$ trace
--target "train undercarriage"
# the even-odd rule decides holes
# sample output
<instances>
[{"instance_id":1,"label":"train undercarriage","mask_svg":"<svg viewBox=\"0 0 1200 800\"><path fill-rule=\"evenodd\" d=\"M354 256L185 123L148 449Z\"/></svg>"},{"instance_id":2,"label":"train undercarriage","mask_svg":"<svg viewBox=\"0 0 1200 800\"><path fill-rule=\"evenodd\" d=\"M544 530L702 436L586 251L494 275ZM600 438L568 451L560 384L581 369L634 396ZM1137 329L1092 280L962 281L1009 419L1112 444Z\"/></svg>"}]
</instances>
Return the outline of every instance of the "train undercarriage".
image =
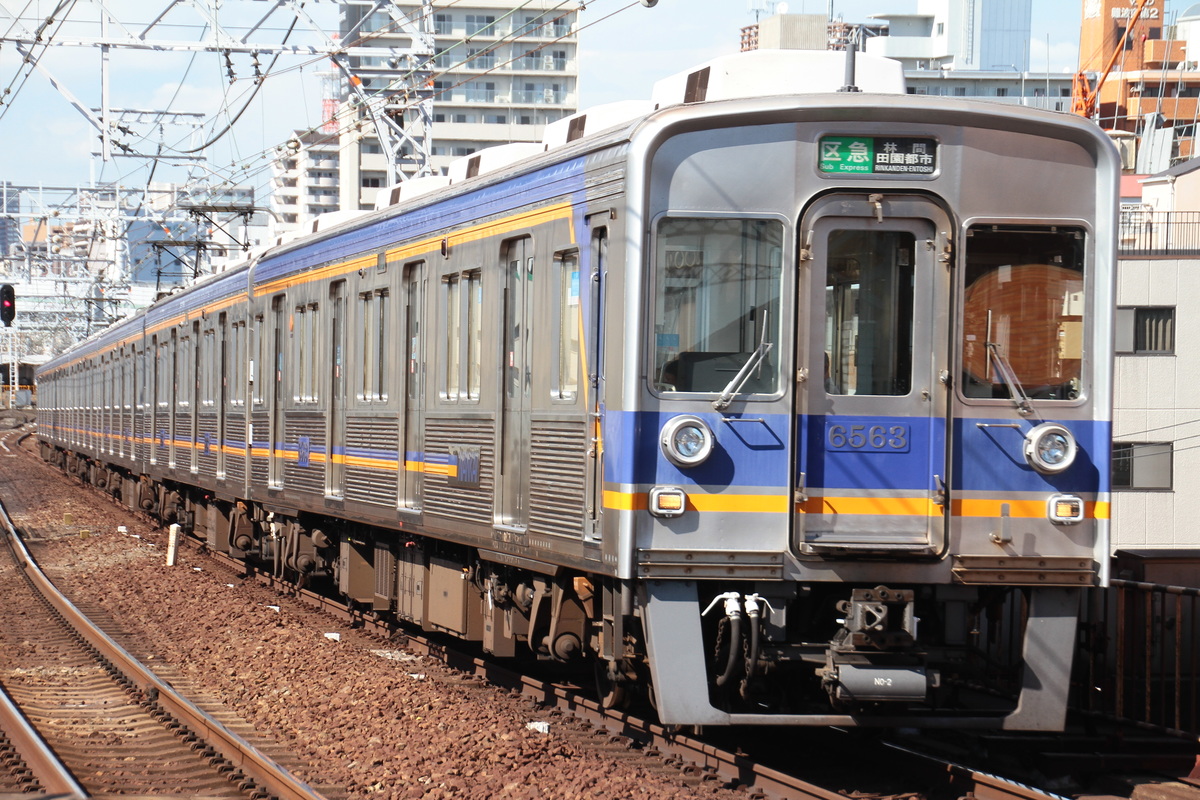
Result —
<instances>
[{"instance_id":1,"label":"train undercarriage","mask_svg":"<svg viewBox=\"0 0 1200 800\"><path fill-rule=\"evenodd\" d=\"M247 561L297 586L340 597L361 612L477 643L490 655L556 662L593 671L600 701L610 707L655 702L644 618L647 605L643 587L635 583L531 562L506 565L487 560L466 545L261 503L221 498L197 488L141 477L60 449L46 448L45 459L120 502L204 541L207 547ZM1005 648L1006 632L1022 627L1029 599L1013 587L897 586L706 581L696 585L709 703L727 714L808 716L816 720L842 715L860 719L935 716L959 713L1010 713L1022 683L1021 655Z\"/></svg>"}]
</instances>

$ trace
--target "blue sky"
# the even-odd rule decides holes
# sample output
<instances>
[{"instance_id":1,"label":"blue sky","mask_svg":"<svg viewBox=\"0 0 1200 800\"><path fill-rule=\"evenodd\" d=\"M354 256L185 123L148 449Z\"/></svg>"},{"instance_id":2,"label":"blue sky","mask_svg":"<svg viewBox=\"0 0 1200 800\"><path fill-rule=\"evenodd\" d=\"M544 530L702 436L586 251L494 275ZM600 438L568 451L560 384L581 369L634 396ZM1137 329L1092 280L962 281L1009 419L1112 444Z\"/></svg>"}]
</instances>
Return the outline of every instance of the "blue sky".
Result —
<instances>
[{"instance_id":1,"label":"blue sky","mask_svg":"<svg viewBox=\"0 0 1200 800\"><path fill-rule=\"evenodd\" d=\"M585 106L613 100L647 98L653 81L722 54L738 51L740 29L754 21L751 5L776 7L770 0L660 0L652 10L638 6L586 27L581 35L585 68L580 87ZM1060 71L1074 72L1077 66L1080 17L1083 0L1034 0L1031 23L1030 64L1031 71ZM917 0L833 0L833 15L849 22L867 22L872 14L917 12ZM787 0L788 13L825 14L829 9L829 0ZM584 26L609 12L597 2L581 14ZM644 93L633 91L639 82L645 85Z\"/></svg>"},{"instance_id":2,"label":"blue sky","mask_svg":"<svg viewBox=\"0 0 1200 800\"><path fill-rule=\"evenodd\" d=\"M581 97L583 107L616 100L649 98L653 81L720 55L738 51L740 28L755 21L750 4L775 7L771 0L660 0L655 8L627 7L631 0L589 0L581 14ZM13 46L0 47L0 88L14 86L10 106L0 106L0 177L19 184L86 185L93 179L141 185L146 179L131 159L117 159L104 165L90 158L97 133L42 74L35 72L22 84L18 76L20 66ZM233 130L208 152L214 170L265 188L270 174L264 169L273 147L285 141L292 130L316 125L321 119L321 73L329 71L327 61L295 58L285 71L266 81ZM240 108L253 86L244 57L238 67L238 80L230 84L219 57L163 53L113 51L110 103L114 107L215 112L224 105ZM1029 61L1033 70L1073 71L1076 60L1081 0L1035 0ZM45 55L44 64L85 106L99 105L99 53L96 49L58 48ZM833 13L849 22L864 22L871 14L915 12L916 0L833 0ZM144 22L167 5L165 0L110 0L119 13ZM829 0L787 0L789 13L826 13ZM34 12L48 11L52 0L32 0ZM264 3L225 3L224 9L269 5ZM8 29L11 19L6 8L0 15L0 29ZM313 12L334 10L331 3L312 4Z\"/></svg>"}]
</instances>

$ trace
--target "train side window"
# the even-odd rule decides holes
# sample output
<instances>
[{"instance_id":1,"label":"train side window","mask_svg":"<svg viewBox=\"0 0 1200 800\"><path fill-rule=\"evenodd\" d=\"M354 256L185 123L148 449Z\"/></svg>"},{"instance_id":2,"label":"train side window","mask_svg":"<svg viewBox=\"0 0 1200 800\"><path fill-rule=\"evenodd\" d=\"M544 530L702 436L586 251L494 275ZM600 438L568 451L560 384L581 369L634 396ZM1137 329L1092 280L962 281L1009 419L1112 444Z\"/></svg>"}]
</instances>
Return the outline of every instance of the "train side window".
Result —
<instances>
[{"instance_id":1,"label":"train side window","mask_svg":"<svg viewBox=\"0 0 1200 800\"><path fill-rule=\"evenodd\" d=\"M1083 394L1083 360L1085 321L1085 235L1081 227L988 225L976 225L967 230L961 340L962 375L961 390L965 398L1017 400L1013 391L1021 391L1031 399L1076 401Z\"/></svg>"},{"instance_id":2,"label":"train side window","mask_svg":"<svg viewBox=\"0 0 1200 800\"><path fill-rule=\"evenodd\" d=\"M191 404L190 399L195 380L192 364L192 339L190 335L176 338L175 359L175 372L174 389L177 406L182 409L190 408Z\"/></svg>"},{"instance_id":3,"label":"train side window","mask_svg":"<svg viewBox=\"0 0 1200 800\"><path fill-rule=\"evenodd\" d=\"M829 233L825 295L825 387L828 394L851 395L904 396L911 390L914 303L913 292L916 241L913 234L906 231L839 229Z\"/></svg>"},{"instance_id":4,"label":"train side window","mask_svg":"<svg viewBox=\"0 0 1200 800\"><path fill-rule=\"evenodd\" d=\"M740 388L744 394L774 394L780 385L782 249L785 229L779 220L755 219L669 218L659 221L655 251L653 327L653 386L660 392L722 392L752 358L758 361Z\"/></svg>"},{"instance_id":5,"label":"train side window","mask_svg":"<svg viewBox=\"0 0 1200 800\"><path fill-rule=\"evenodd\" d=\"M405 285L404 332L404 341L407 347L404 356L406 360L405 378L406 396L410 409L420 398L420 376L424 366L424 353L421 337L421 320L424 315L421 301L423 282L421 278L424 268L424 262L419 261L404 265Z\"/></svg>"},{"instance_id":6,"label":"train side window","mask_svg":"<svg viewBox=\"0 0 1200 800\"><path fill-rule=\"evenodd\" d=\"M205 355L200 365L201 390L200 395L202 408L213 408L216 403L216 388L218 380L219 356L216 346L215 330L209 329L203 333L203 344L201 352Z\"/></svg>"},{"instance_id":7,"label":"train side window","mask_svg":"<svg viewBox=\"0 0 1200 800\"><path fill-rule=\"evenodd\" d=\"M482 274L478 269L466 274L466 346L467 352L466 365L467 371L466 396L468 400L479 401L482 377L482 334L483 299Z\"/></svg>"},{"instance_id":8,"label":"train side window","mask_svg":"<svg viewBox=\"0 0 1200 800\"><path fill-rule=\"evenodd\" d=\"M362 354L361 373L362 381L359 399L369 403L387 402L388 398L387 389L388 372L386 342L390 333L388 329L389 293L386 288L359 293L359 313L362 324Z\"/></svg>"},{"instance_id":9,"label":"train side window","mask_svg":"<svg viewBox=\"0 0 1200 800\"><path fill-rule=\"evenodd\" d=\"M558 286L556 307L557 355L554 372L552 397L557 400L572 401L578 396L581 370L581 287L579 254L576 249L555 255Z\"/></svg>"},{"instance_id":10,"label":"train side window","mask_svg":"<svg viewBox=\"0 0 1200 800\"><path fill-rule=\"evenodd\" d=\"M247 342L247 327L245 321L234 322L230 327L230 336L228 362L229 366L229 402L231 406L240 407L245 406Z\"/></svg>"},{"instance_id":11,"label":"train side window","mask_svg":"<svg viewBox=\"0 0 1200 800\"><path fill-rule=\"evenodd\" d=\"M445 336L444 381L442 395L443 399L452 402L457 401L460 389L461 333L460 328L460 276L456 274L443 276L443 288Z\"/></svg>"},{"instance_id":12,"label":"train side window","mask_svg":"<svg viewBox=\"0 0 1200 800\"><path fill-rule=\"evenodd\" d=\"M158 408L163 409L167 408L171 397L172 365L170 354L170 347L167 341L157 342L155 364L156 382L155 402Z\"/></svg>"},{"instance_id":13,"label":"train side window","mask_svg":"<svg viewBox=\"0 0 1200 800\"><path fill-rule=\"evenodd\" d=\"M268 340L264 336L264 315L258 313L253 320L253 325L250 332L251 339L247 342L249 352L254 358L249 364L248 378L251 388L252 401L254 405L260 406L265 403L265 387L269 381L265 376L269 373L270 357L266 349Z\"/></svg>"},{"instance_id":14,"label":"train side window","mask_svg":"<svg viewBox=\"0 0 1200 800\"><path fill-rule=\"evenodd\" d=\"M319 337L320 330L317 317L319 306L315 303L297 306L294 310L292 337L293 345L293 362L296 366L296 380L293 396L295 403L314 404L318 401L318 391L317 365L320 344Z\"/></svg>"}]
</instances>

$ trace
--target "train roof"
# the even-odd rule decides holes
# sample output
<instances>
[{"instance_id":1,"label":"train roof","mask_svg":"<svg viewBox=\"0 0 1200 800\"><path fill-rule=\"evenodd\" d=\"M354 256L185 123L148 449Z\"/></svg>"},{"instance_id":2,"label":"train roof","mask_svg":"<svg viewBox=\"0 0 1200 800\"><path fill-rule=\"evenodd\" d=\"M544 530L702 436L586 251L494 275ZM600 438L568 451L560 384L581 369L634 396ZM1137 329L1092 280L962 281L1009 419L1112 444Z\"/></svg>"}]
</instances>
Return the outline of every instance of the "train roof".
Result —
<instances>
[{"instance_id":1,"label":"train roof","mask_svg":"<svg viewBox=\"0 0 1200 800\"><path fill-rule=\"evenodd\" d=\"M503 213L520 197L520 204L537 204L582 186L584 172L607 162L623 163L624 149L639 131L678 117L680 113L697 116L794 109L798 98L811 107L813 95L827 96L844 88L849 72L843 52L766 50L721 57L665 78L654 85L650 100L624 101L587 109L547 125L541 142L501 145L453 161L447 175L415 178L379 193L374 211L329 213L314 219L303 234L280 238L229 269L159 301L46 363L44 371L72 362L80 349L106 349L137 336L183 321L194 307L211 311L227 299L285 284L287 277L311 266L371 251L411 237ZM870 107L885 103L919 116L935 106L964 119L976 115L1010 119L1014 127L1033 118L1083 126L1091 124L1071 116L972 100L906 96L902 66L893 60L858 53L852 75L857 90L838 93L838 105Z\"/></svg>"}]
</instances>

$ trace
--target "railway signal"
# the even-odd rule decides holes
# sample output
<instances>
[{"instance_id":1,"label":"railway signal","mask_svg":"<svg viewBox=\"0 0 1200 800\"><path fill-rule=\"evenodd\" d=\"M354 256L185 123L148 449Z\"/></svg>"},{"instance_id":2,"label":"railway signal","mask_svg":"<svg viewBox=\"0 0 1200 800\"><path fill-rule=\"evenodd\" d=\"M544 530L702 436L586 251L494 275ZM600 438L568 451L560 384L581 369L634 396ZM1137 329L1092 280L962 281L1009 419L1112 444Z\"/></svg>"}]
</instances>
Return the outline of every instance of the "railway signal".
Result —
<instances>
[{"instance_id":1,"label":"railway signal","mask_svg":"<svg viewBox=\"0 0 1200 800\"><path fill-rule=\"evenodd\" d=\"M10 284L0 285L0 321L3 321L5 327L11 327L13 321L15 316L15 292L14 287Z\"/></svg>"}]
</instances>

